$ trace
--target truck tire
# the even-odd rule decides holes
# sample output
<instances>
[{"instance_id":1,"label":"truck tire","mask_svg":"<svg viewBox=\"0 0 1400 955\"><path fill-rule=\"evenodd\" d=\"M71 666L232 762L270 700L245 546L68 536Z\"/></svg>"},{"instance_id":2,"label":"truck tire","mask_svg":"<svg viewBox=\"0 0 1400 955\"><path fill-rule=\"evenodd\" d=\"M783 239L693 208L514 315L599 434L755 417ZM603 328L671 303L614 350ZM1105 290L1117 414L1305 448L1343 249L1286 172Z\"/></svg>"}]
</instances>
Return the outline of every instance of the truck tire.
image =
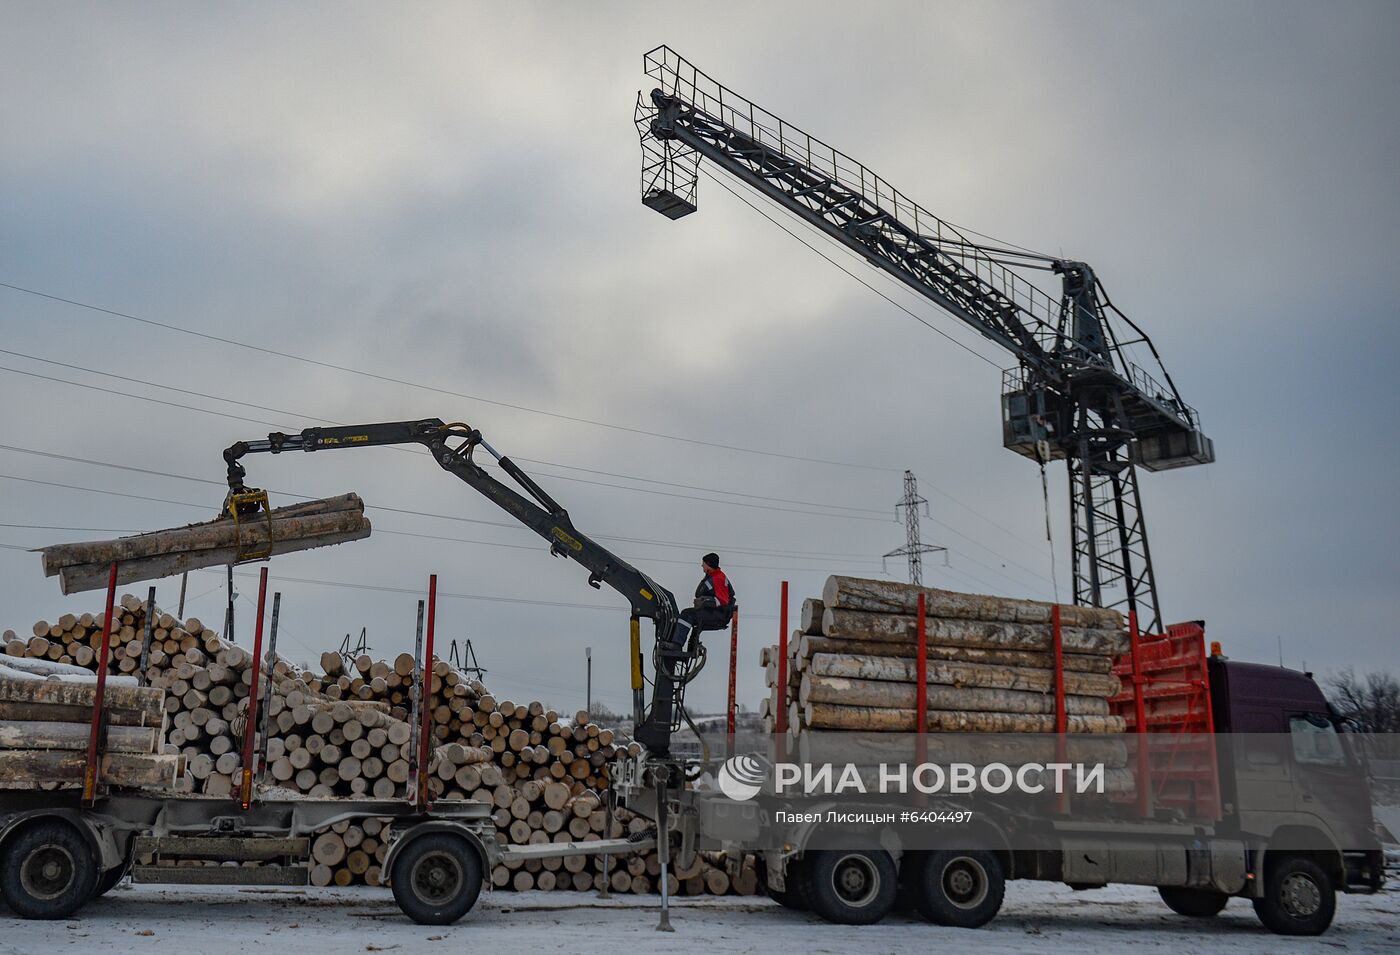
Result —
<instances>
[{"instance_id":1,"label":"truck tire","mask_svg":"<svg viewBox=\"0 0 1400 955\"><path fill-rule=\"evenodd\" d=\"M393 895L402 911L418 924L447 925L456 922L474 906L482 887L482 864L476 851L465 839L448 833L436 832L416 837L398 853L394 861L391 877Z\"/></svg>"},{"instance_id":2,"label":"truck tire","mask_svg":"<svg viewBox=\"0 0 1400 955\"><path fill-rule=\"evenodd\" d=\"M863 925L878 922L893 909L898 890L896 866L888 853L882 850L842 849L812 851L805 856L807 892L811 910L824 919L837 924Z\"/></svg>"},{"instance_id":3,"label":"truck tire","mask_svg":"<svg viewBox=\"0 0 1400 955\"><path fill-rule=\"evenodd\" d=\"M68 917L90 899L98 878L97 864L89 843L71 824L55 820L34 822L10 838L0 865L0 893L14 914L27 919L56 919Z\"/></svg>"},{"instance_id":4,"label":"truck tire","mask_svg":"<svg viewBox=\"0 0 1400 955\"><path fill-rule=\"evenodd\" d=\"M767 886L766 891L768 896L783 907L797 911L805 911L809 910L809 905L803 894L801 882L805 881L805 874L802 860L794 859L788 863L785 875L786 889L780 890Z\"/></svg>"},{"instance_id":5,"label":"truck tire","mask_svg":"<svg viewBox=\"0 0 1400 955\"><path fill-rule=\"evenodd\" d=\"M1318 863L1305 856L1285 856L1266 864L1265 891L1263 896L1252 901L1256 914L1262 924L1276 934L1302 936L1320 935L1329 927L1335 913L1336 897L1332 880Z\"/></svg>"},{"instance_id":6,"label":"truck tire","mask_svg":"<svg viewBox=\"0 0 1400 955\"><path fill-rule=\"evenodd\" d=\"M1162 886L1157 889L1163 902L1174 912L1180 915L1196 918L1205 918L1215 916L1226 907L1230 897L1226 894L1208 890L1171 886Z\"/></svg>"},{"instance_id":7,"label":"truck tire","mask_svg":"<svg viewBox=\"0 0 1400 955\"><path fill-rule=\"evenodd\" d=\"M936 850L928 853L915 863L917 867L911 881L917 888L915 895L916 909L929 921L939 925L966 928L977 928L992 920L1000 910L1004 897L1005 879L1002 865L992 852L985 850Z\"/></svg>"}]
</instances>

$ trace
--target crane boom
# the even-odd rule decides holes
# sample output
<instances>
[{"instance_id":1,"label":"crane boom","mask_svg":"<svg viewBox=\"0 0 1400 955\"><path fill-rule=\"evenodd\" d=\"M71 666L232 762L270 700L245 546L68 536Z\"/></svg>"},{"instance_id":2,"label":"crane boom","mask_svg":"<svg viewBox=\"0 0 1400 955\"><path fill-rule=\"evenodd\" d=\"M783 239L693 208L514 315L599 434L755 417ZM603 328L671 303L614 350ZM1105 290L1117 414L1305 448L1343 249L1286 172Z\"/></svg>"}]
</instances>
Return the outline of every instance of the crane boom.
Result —
<instances>
[{"instance_id":1,"label":"crane boom","mask_svg":"<svg viewBox=\"0 0 1400 955\"><path fill-rule=\"evenodd\" d=\"M295 434L273 432L264 439L237 442L224 451L232 507L260 496L245 485L246 470L240 460L247 454L419 444L427 448L438 465L472 487L548 542L551 554L570 558L589 570L588 584L596 589L605 584L625 597L631 606L633 658L639 654L637 620L644 617L653 620L657 643L653 701L644 714L641 703L640 659L634 659L633 674L635 737L659 756L668 753L670 737L683 715L684 687L704 664L704 650L695 640L687 647L688 625L680 619L674 595L650 577L576 529L566 510L508 457L497 452L475 428L434 419L309 428ZM477 447L483 447L524 492L518 491L492 476L472 458Z\"/></svg>"},{"instance_id":2,"label":"crane boom","mask_svg":"<svg viewBox=\"0 0 1400 955\"><path fill-rule=\"evenodd\" d=\"M1154 471L1214 461L1213 443L1201 432L1197 413L1183 401L1147 335L1112 303L1092 268L1085 263L980 241L921 207L862 164L716 82L664 45L644 55L644 70L658 85L645 97L639 95L635 119L641 139L643 203L674 220L696 211L700 159L704 158L854 252L1010 352L1019 363L1003 375L1003 441L1007 448L1041 462L1065 460L1069 469L1075 602L1135 610L1148 630L1161 629L1155 582L1137 490L1136 466ZM1132 360L1129 350L1141 346L1158 366L1156 377ZM1030 276L1059 275L1058 292L1045 292Z\"/></svg>"}]
</instances>

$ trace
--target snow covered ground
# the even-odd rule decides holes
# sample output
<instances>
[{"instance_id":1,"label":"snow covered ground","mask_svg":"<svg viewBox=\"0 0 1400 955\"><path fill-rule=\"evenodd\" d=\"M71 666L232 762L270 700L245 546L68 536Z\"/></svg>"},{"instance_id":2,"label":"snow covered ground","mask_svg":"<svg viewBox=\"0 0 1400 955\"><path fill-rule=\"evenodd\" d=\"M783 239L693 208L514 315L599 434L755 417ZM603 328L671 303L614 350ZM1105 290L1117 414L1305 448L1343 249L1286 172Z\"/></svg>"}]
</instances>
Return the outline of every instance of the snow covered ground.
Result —
<instances>
[{"instance_id":1,"label":"snow covered ground","mask_svg":"<svg viewBox=\"0 0 1400 955\"><path fill-rule=\"evenodd\" d=\"M979 955L1030 955L1034 953L1167 953L1226 952L1235 955L1344 951L1351 953L1400 953L1400 886L1377 896L1342 896L1331 932L1317 939L1283 939L1263 931L1249 904L1235 899L1217 919L1198 921L1171 915L1152 890L1125 886L1080 893L1052 884L1021 882L1010 884L1002 913L989 927L971 932L935 927L908 915L893 916L880 925L862 928L835 926L757 898L680 899L673 910L674 935L655 933L654 900L630 896L606 902L572 891L488 894L468 917L449 929L417 926L401 916L386 889L276 889L120 887L72 920L44 923L0 917L0 953L30 955L59 952L107 955L204 955L315 955L319 953L395 952L404 955L460 955L463 951L594 953L633 955L674 952L833 955L974 950Z\"/></svg>"}]
</instances>

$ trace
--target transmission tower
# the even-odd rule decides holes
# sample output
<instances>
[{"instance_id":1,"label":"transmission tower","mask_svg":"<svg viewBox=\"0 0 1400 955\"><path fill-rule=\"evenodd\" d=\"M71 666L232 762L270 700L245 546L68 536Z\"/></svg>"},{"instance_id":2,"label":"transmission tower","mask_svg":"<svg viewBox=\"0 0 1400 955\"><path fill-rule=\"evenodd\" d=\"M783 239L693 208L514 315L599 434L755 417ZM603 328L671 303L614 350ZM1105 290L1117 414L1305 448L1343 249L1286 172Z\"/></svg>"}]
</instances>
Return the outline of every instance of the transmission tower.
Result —
<instances>
[{"instance_id":1,"label":"transmission tower","mask_svg":"<svg viewBox=\"0 0 1400 955\"><path fill-rule=\"evenodd\" d=\"M923 513L928 514L928 501L918 493L916 476L909 469L904 474L904 495L896 505L896 515L903 508L906 530L906 544L883 555L886 559L893 557L906 557L910 582L915 585L922 586L922 554L947 551L945 547L922 543L919 507L923 506Z\"/></svg>"},{"instance_id":2,"label":"transmission tower","mask_svg":"<svg viewBox=\"0 0 1400 955\"><path fill-rule=\"evenodd\" d=\"M452 640L449 653L449 661L460 670L465 673L474 674L478 680L484 680L486 669L481 667L477 659L471 639L467 637L464 648L457 639Z\"/></svg>"}]
</instances>

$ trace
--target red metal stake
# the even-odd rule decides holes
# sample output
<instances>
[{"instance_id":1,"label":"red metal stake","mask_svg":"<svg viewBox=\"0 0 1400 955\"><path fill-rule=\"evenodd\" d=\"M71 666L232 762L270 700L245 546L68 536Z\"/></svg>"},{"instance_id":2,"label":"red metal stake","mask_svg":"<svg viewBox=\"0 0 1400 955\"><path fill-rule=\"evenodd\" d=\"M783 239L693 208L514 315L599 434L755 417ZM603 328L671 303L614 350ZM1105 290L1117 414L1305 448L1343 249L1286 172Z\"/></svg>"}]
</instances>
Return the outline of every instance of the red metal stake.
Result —
<instances>
[{"instance_id":1,"label":"red metal stake","mask_svg":"<svg viewBox=\"0 0 1400 955\"><path fill-rule=\"evenodd\" d=\"M268 575L268 568L264 565L260 569L251 682L249 691L244 738L240 792L240 805L245 810L249 809L252 801L255 745L259 696L259 686L261 671L265 607Z\"/></svg>"},{"instance_id":2,"label":"red metal stake","mask_svg":"<svg viewBox=\"0 0 1400 955\"><path fill-rule=\"evenodd\" d=\"M1067 730L1067 716L1064 683L1064 669L1061 615L1061 606L1056 604L1052 606L1052 632L1054 663L1055 705L1055 730L1057 735L1056 752L1057 762L1065 762L1067 755L1067 745L1065 737ZM1059 809L1061 813L1069 813L1069 791L1062 791L1059 795Z\"/></svg>"},{"instance_id":3,"label":"red metal stake","mask_svg":"<svg viewBox=\"0 0 1400 955\"><path fill-rule=\"evenodd\" d=\"M425 812L429 809L430 799L429 773L428 769L433 709L431 699L433 680L433 656L437 575L433 573L430 577L427 611L426 639L422 686L420 690L421 712L420 744L418 766L419 772L417 801L420 811Z\"/></svg>"},{"instance_id":4,"label":"red metal stake","mask_svg":"<svg viewBox=\"0 0 1400 955\"><path fill-rule=\"evenodd\" d=\"M1130 610L1129 617L1135 727L1137 738L1137 803L1139 814L1144 817L1151 816L1151 778L1147 735L1148 730L1145 706L1144 688L1146 681L1143 671L1140 649L1140 636L1136 612Z\"/></svg>"},{"instance_id":5,"label":"red metal stake","mask_svg":"<svg viewBox=\"0 0 1400 955\"><path fill-rule=\"evenodd\" d=\"M736 712L736 696L738 633L739 613L737 607L733 613L731 624L731 652L729 672L727 720L727 746L726 753L727 757L732 757L734 753L737 717Z\"/></svg>"},{"instance_id":6,"label":"red metal stake","mask_svg":"<svg viewBox=\"0 0 1400 955\"><path fill-rule=\"evenodd\" d=\"M781 736L787 732L787 666L788 644L788 608L789 582L785 580L780 583L780 624L778 670L778 700L779 706L775 722L776 733Z\"/></svg>"},{"instance_id":7,"label":"red metal stake","mask_svg":"<svg viewBox=\"0 0 1400 955\"><path fill-rule=\"evenodd\" d=\"M916 701L917 762L921 764L927 761L926 733L927 729L927 646L926 623L926 594L921 591L918 596L917 607Z\"/></svg>"},{"instance_id":8,"label":"red metal stake","mask_svg":"<svg viewBox=\"0 0 1400 955\"><path fill-rule=\"evenodd\" d=\"M105 692L118 567L118 563L114 561L110 568L102 635L89 742L83 782L83 801L90 805L96 800L99 771L99 748Z\"/></svg>"}]
</instances>

